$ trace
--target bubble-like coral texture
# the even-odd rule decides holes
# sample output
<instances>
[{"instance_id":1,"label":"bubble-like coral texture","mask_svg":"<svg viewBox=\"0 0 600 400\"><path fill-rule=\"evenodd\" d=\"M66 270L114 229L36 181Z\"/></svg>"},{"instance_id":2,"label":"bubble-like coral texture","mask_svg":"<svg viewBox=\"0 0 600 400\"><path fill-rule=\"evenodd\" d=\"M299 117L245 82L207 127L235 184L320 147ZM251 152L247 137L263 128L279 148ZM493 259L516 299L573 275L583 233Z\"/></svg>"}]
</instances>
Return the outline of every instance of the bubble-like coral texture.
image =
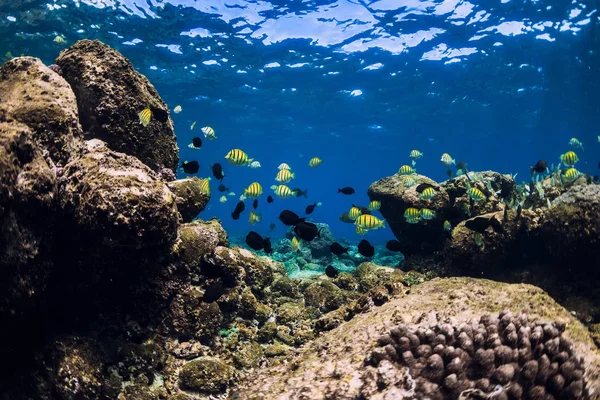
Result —
<instances>
[{"instance_id":1,"label":"bubble-like coral texture","mask_svg":"<svg viewBox=\"0 0 600 400\"><path fill-rule=\"evenodd\" d=\"M383 365L396 364L408 368L414 383L414 396L420 399L492 398L497 399L587 399L584 376L583 359L574 352L572 345L562 334L566 326L557 323L530 321L526 313L515 316L509 311L504 311L496 316L485 314L475 320L455 326L448 323L441 323L429 328L419 327L413 330L404 325L397 326L378 339L378 346L371 353L368 362L379 369ZM380 387L380 392L387 389Z\"/></svg>"}]
</instances>

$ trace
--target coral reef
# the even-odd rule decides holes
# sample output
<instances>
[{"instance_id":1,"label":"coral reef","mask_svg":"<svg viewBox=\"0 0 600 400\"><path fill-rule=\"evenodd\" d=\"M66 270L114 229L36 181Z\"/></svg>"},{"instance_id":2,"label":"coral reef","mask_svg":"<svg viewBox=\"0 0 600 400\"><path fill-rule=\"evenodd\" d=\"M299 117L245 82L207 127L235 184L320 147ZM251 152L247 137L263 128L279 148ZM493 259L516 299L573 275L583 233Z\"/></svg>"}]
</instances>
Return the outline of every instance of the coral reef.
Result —
<instances>
[{"instance_id":1,"label":"coral reef","mask_svg":"<svg viewBox=\"0 0 600 400\"><path fill-rule=\"evenodd\" d=\"M189 222L197 216L206 206L211 196L203 193L200 188L201 178L193 177L168 182L167 185L175 196L175 201L183 222Z\"/></svg>"},{"instance_id":2,"label":"coral reef","mask_svg":"<svg viewBox=\"0 0 600 400\"><path fill-rule=\"evenodd\" d=\"M164 123L154 118L148 126L141 125L137 114L146 108L159 109L168 114L168 107L161 99L154 87L146 78L134 69L130 62L117 51L98 41L82 40L60 53L55 63L61 68L63 77L71 86L76 96L82 128L91 136L105 141L111 150L125 153L136 157L155 171L165 167L175 170L178 165L178 149L172 123L169 117Z\"/></svg>"}]
</instances>

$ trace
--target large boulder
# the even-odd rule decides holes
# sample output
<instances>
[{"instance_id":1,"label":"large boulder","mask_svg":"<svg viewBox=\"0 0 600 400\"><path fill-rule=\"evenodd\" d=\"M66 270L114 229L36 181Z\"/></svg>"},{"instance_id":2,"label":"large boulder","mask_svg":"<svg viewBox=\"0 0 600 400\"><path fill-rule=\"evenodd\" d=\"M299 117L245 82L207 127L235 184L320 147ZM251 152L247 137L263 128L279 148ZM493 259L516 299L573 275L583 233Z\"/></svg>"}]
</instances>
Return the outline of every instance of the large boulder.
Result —
<instances>
[{"instance_id":1,"label":"large boulder","mask_svg":"<svg viewBox=\"0 0 600 400\"><path fill-rule=\"evenodd\" d=\"M600 390L600 356L586 328L538 287L521 284L512 285L468 278L434 279L411 288L410 295L394 299L368 313L359 315L320 337L284 362L256 371L245 379L231 396L237 399L335 399L441 398L442 386L432 386L438 379L451 385L456 377L470 388L482 390L484 396L495 390L507 391L519 389L515 383L512 389L504 382L506 374L517 368L501 358L507 355L511 361L515 352L524 380L535 364L536 370L552 369L547 354L556 354L556 368L560 366L560 374L553 372L544 378L540 375L536 389L551 392L562 381L553 375L561 375L566 386L580 395L570 398L589 398L576 390L583 386L589 395ZM434 352L448 350L455 340L455 348L464 348L456 366ZM533 348L538 333L547 344ZM513 331L517 324L528 325L517 331ZM509 332L516 332L518 340L524 337L520 343ZM498 350L487 357L492 346ZM481 326L485 335L476 336ZM496 388L497 382L504 385Z\"/></svg>"},{"instance_id":2,"label":"large boulder","mask_svg":"<svg viewBox=\"0 0 600 400\"><path fill-rule=\"evenodd\" d=\"M50 159L57 165L63 165L77 155L81 147L82 132L78 117L78 111L75 96L69 85L63 78L47 67L38 58L26 57L18 57L6 62L0 69L0 122L18 122L29 127L31 131L31 138L36 141L41 148L48 152Z\"/></svg>"},{"instance_id":3,"label":"large boulder","mask_svg":"<svg viewBox=\"0 0 600 400\"><path fill-rule=\"evenodd\" d=\"M159 180L156 174L136 158L110 150L99 140L87 141L87 153L80 158L66 165L59 183L59 205L66 219L65 224L72 223L74 231L69 232L96 244L118 247L129 246L136 248L151 247L168 244L175 241L177 236L178 216L175 197L165 184Z\"/></svg>"},{"instance_id":4,"label":"large boulder","mask_svg":"<svg viewBox=\"0 0 600 400\"><path fill-rule=\"evenodd\" d=\"M205 194L201 189L202 178L194 177L171 181L166 184L174 194L177 207L183 221L184 222L190 222L202 211L203 211L210 199L210 194Z\"/></svg>"},{"instance_id":5,"label":"large boulder","mask_svg":"<svg viewBox=\"0 0 600 400\"><path fill-rule=\"evenodd\" d=\"M392 232L402 244L402 254L409 255L418 253L426 254L441 250L447 237L447 233L444 229L444 221L448 220L453 226L468 218L494 211L504 210L503 200L513 199L516 195L516 186L511 176L488 171L475 173L469 172L470 179L463 175L438 184L434 181L422 175L414 174L409 176L397 174L381 179L370 186L368 190L368 194L371 200L377 200L381 202L380 211ZM419 210L427 208L434 212L434 217L429 220L422 220L417 223L409 223L404 216L404 212L411 207ZM467 194L467 187L475 187L482 191L486 197L484 201L472 202ZM435 195L430 200L422 199L419 191L425 184L434 187Z\"/></svg>"},{"instance_id":6,"label":"large boulder","mask_svg":"<svg viewBox=\"0 0 600 400\"><path fill-rule=\"evenodd\" d=\"M171 119L162 122L153 117L149 125L145 127L139 123L138 113L147 108L158 109L167 114L169 109L147 78L135 70L131 63L117 51L98 41L82 40L61 53L56 61L62 70L63 76L69 83L76 95L81 117L81 123L89 138L98 138L106 142L112 150L135 156L155 171L165 168L176 169L178 162L178 149Z\"/></svg>"}]
</instances>

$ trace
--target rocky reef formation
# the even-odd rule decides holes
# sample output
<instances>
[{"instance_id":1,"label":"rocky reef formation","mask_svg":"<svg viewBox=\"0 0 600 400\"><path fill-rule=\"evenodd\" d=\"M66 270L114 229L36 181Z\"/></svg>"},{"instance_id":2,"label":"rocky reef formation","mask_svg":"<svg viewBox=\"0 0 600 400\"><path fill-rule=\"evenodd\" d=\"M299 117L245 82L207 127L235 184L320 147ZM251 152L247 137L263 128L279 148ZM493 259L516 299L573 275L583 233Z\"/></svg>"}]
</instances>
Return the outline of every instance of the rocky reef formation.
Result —
<instances>
[{"instance_id":1,"label":"rocky reef formation","mask_svg":"<svg viewBox=\"0 0 600 400\"><path fill-rule=\"evenodd\" d=\"M370 313L359 316L341 327L326 333L283 363L258 371L241 384L235 393L236 399L283 398L338 399L441 398L457 398L461 392L471 398L556 398L548 395L560 393L567 398L596 398L600 385L600 357L585 327L541 290L533 286L504 284L468 278L434 279L413 288L409 295L398 297Z\"/></svg>"},{"instance_id":2,"label":"rocky reef formation","mask_svg":"<svg viewBox=\"0 0 600 400\"><path fill-rule=\"evenodd\" d=\"M145 127L139 123L138 113L146 108L158 110L168 116L168 107L162 100L154 87L145 76L137 72L128 60L115 50L98 41L82 40L61 53L55 63L61 68L64 79L70 84L77 99L81 124L88 137L98 138L107 143L108 147L112 150L135 156L155 171L165 167L174 170L178 163L178 149L171 119L167 117L164 121L154 116L150 124Z\"/></svg>"}]
</instances>

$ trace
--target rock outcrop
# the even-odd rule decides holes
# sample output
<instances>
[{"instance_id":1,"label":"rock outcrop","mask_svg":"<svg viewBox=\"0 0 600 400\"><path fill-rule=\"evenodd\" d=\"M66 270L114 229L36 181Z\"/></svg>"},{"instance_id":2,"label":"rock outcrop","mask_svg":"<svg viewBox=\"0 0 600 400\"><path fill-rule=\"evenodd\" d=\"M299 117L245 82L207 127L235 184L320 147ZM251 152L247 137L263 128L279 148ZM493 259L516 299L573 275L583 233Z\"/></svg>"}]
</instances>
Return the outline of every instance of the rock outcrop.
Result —
<instances>
[{"instance_id":1,"label":"rock outcrop","mask_svg":"<svg viewBox=\"0 0 600 400\"><path fill-rule=\"evenodd\" d=\"M75 92L80 113L81 125L89 138L97 138L106 142L110 149L137 157L152 169L157 171L165 167L175 171L178 165L178 150L172 122L168 117L162 121L154 116L148 126L141 125L137 114L146 108L160 110L164 115L168 115L168 108L147 78L135 70L131 63L117 51L98 41L81 40L61 53L55 62L62 70L63 76Z\"/></svg>"},{"instance_id":2,"label":"rock outcrop","mask_svg":"<svg viewBox=\"0 0 600 400\"><path fill-rule=\"evenodd\" d=\"M539 355L537 368L545 373L545 389L564 383L564 388L583 389L592 398L596 398L600 385L600 356L587 331L581 324L540 289L529 285L511 285L467 278L436 279L413 288L408 296L397 298L369 313L361 315L322 336L282 363L257 371L244 380L234 394L235 399L324 399L328 398L347 399L359 398L370 399L403 398L420 398L416 393L427 387L423 378L418 378L412 367L419 368L421 376L453 384L452 372L444 370L445 364L438 359L447 355L436 355L437 347L425 344L430 337L435 341L438 334L432 328L439 327L460 342L453 349L487 346L476 334L473 339L460 332L471 329L473 321L489 321L488 325L502 324L503 331L486 330L486 335L495 339L488 344L502 351L508 344L504 330L511 329L508 316L524 313L526 324L533 324L531 330L515 331L518 337L527 333L531 337L514 345L519 361L529 353L530 361ZM511 378L505 386L495 387L495 381L504 382L510 374L507 367L494 374L495 363L490 373L491 380L469 376L469 383L465 389L481 390L484 396L496 389L507 395L509 391L519 389ZM406 345L402 339L408 335L408 346L422 356L430 355L426 363L414 363L406 357L396 347ZM559 343L556 349L549 346L535 347L539 326L543 327L541 339ZM476 350L472 361L484 363L480 369L490 365L485 352L481 357ZM466 349L459 358L459 367L472 358ZM555 368L572 373L561 380ZM440 398L439 388L428 395ZM494 316L504 309L501 320ZM580 394L571 398L584 398L582 392L573 391ZM549 370L539 366L547 361ZM552 359L543 355L554 351ZM514 359L512 346L508 358ZM534 398L527 392L522 398ZM527 368L533 368L533 363L528 363ZM476 324L475 334L480 325Z\"/></svg>"}]
</instances>

